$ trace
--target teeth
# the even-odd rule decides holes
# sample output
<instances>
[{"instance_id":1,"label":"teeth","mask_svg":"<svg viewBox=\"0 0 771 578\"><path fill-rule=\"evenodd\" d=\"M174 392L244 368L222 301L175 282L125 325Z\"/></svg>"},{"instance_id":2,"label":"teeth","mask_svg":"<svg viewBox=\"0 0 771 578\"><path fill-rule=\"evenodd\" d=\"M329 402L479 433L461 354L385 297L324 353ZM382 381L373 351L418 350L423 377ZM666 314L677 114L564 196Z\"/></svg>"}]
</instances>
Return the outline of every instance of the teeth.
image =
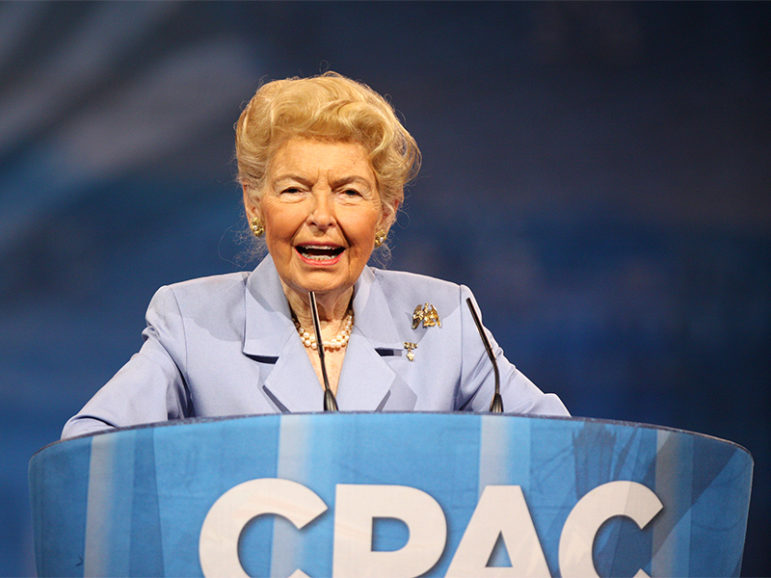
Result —
<instances>
[{"instance_id":1,"label":"teeth","mask_svg":"<svg viewBox=\"0 0 771 578\"><path fill-rule=\"evenodd\" d=\"M339 247L324 245L302 245L297 247L297 249L305 258L318 261L330 260L336 258L343 251L343 247Z\"/></svg>"},{"instance_id":2,"label":"teeth","mask_svg":"<svg viewBox=\"0 0 771 578\"><path fill-rule=\"evenodd\" d=\"M304 257L311 260L319 261L330 260L336 257L336 255L314 255L304 254Z\"/></svg>"}]
</instances>

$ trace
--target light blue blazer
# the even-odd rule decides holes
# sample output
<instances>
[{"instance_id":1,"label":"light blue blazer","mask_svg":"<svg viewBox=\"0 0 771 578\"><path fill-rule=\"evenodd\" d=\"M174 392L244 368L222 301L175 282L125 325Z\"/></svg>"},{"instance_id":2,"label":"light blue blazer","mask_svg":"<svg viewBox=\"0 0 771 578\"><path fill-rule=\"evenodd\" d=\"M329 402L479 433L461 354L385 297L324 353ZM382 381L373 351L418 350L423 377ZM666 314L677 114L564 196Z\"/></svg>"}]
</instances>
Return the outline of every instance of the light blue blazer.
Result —
<instances>
[{"instance_id":1,"label":"light blue blazer","mask_svg":"<svg viewBox=\"0 0 771 578\"><path fill-rule=\"evenodd\" d=\"M254 271L208 277L161 287L150 302L142 349L63 427L62 438L113 428L183 418L322 411L324 393L298 335L272 259L268 255ZM467 287L415 274L366 268L355 285L353 304L355 322L338 382L337 401L341 411L488 411L494 390L494 372L464 299L473 295ZM488 332L500 368L501 390L506 413L569 415L558 396L542 392L510 363ZM432 304L439 314L441 326L413 328L413 313L417 305ZM405 341L417 344L410 361Z\"/></svg>"}]
</instances>

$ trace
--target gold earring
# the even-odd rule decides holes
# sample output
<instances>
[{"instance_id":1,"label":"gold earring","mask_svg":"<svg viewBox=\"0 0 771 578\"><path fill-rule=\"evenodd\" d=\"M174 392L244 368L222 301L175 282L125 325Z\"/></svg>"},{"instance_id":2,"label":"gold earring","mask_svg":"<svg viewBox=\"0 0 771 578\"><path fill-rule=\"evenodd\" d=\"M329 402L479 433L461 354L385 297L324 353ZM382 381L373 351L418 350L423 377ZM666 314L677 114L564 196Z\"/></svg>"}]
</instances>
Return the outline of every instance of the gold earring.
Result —
<instances>
[{"instance_id":1,"label":"gold earring","mask_svg":"<svg viewBox=\"0 0 771 578\"><path fill-rule=\"evenodd\" d=\"M387 237L387 232L382 230L376 231L374 244L376 248L381 246L386 241Z\"/></svg>"},{"instance_id":2,"label":"gold earring","mask_svg":"<svg viewBox=\"0 0 771 578\"><path fill-rule=\"evenodd\" d=\"M259 219L255 217L250 223L250 227L255 237L259 237L263 235L265 230Z\"/></svg>"}]
</instances>

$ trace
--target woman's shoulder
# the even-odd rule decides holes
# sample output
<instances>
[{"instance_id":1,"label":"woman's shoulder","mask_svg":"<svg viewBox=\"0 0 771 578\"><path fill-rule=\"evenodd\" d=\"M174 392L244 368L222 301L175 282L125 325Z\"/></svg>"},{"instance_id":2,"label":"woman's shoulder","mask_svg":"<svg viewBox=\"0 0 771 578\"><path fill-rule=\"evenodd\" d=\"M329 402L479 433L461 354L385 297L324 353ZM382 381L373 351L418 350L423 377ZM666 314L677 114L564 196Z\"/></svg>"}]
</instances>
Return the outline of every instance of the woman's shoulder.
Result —
<instances>
[{"instance_id":1,"label":"woman's shoulder","mask_svg":"<svg viewBox=\"0 0 771 578\"><path fill-rule=\"evenodd\" d=\"M177 295L189 295L204 294L225 291L230 287L237 288L243 288L250 273L246 271L237 272L200 277L186 280L165 285L160 289L169 290Z\"/></svg>"},{"instance_id":2,"label":"woman's shoulder","mask_svg":"<svg viewBox=\"0 0 771 578\"><path fill-rule=\"evenodd\" d=\"M371 268L376 279L382 284L391 284L397 286L405 284L412 287L425 288L434 288L438 290L456 291L461 287L456 283L427 275L404 271L399 271Z\"/></svg>"},{"instance_id":3,"label":"woman's shoulder","mask_svg":"<svg viewBox=\"0 0 771 578\"><path fill-rule=\"evenodd\" d=\"M402 271L385 270L373 268L374 279L378 283L389 300L402 299L409 302L442 301L458 302L459 298L463 292L468 290L465 286L449 281L426 275Z\"/></svg>"},{"instance_id":4,"label":"woman's shoulder","mask_svg":"<svg viewBox=\"0 0 771 578\"><path fill-rule=\"evenodd\" d=\"M178 307L190 307L199 304L210 306L218 302L225 303L230 300L242 300L249 272L238 272L200 277L164 285L157 290L152 302L158 305L172 298ZM216 300L211 298L216 296Z\"/></svg>"}]
</instances>

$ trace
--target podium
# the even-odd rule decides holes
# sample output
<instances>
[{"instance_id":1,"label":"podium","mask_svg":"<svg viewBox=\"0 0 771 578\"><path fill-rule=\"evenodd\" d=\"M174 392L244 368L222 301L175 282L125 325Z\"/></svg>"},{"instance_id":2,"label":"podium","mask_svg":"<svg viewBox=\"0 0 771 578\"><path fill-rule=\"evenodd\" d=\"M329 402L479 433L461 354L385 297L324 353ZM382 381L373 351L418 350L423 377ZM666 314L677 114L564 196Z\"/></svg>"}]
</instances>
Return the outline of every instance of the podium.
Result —
<instances>
[{"instance_id":1,"label":"podium","mask_svg":"<svg viewBox=\"0 0 771 578\"><path fill-rule=\"evenodd\" d=\"M29 469L37 569L40 576L438 576L739 576L749 504L753 462L748 452L736 444L705 435L661 427L603 420L452 413L338 413L273 415L189 420L122 429L53 443L32 456Z\"/></svg>"}]
</instances>

